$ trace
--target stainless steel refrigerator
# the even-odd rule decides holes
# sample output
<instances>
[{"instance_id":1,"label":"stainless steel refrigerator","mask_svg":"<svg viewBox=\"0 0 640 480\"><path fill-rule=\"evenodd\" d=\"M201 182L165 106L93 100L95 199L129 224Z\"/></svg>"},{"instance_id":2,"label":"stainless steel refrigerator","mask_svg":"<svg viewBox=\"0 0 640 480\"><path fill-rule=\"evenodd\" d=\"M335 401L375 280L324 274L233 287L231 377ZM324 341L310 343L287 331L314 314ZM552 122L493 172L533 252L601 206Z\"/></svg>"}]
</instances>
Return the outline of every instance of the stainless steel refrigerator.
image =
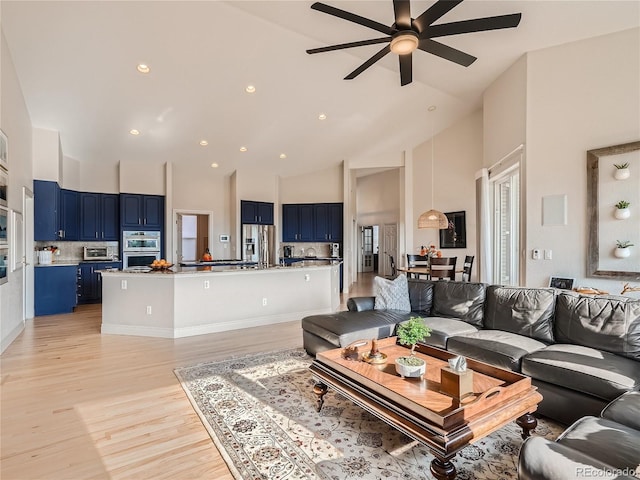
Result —
<instances>
[{"instance_id":1,"label":"stainless steel refrigerator","mask_svg":"<svg viewBox=\"0 0 640 480\"><path fill-rule=\"evenodd\" d=\"M242 226L242 261L255 262L261 267L276 265L278 261L275 249L275 227L272 225L258 225L246 224Z\"/></svg>"}]
</instances>

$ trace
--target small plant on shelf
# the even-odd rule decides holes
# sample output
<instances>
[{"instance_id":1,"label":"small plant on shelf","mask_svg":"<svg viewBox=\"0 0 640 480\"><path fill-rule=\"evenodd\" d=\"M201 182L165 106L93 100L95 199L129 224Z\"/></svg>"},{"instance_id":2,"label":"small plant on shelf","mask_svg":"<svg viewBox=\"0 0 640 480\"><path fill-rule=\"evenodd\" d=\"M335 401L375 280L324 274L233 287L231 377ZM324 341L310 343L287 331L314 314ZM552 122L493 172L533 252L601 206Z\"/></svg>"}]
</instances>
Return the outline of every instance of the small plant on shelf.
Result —
<instances>
[{"instance_id":1,"label":"small plant on shelf","mask_svg":"<svg viewBox=\"0 0 640 480\"><path fill-rule=\"evenodd\" d=\"M622 200L615 204L616 208L621 209L626 209L629 207L630 203L630 202Z\"/></svg>"},{"instance_id":2,"label":"small plant on shelf","mask_svg":"<svg viewBox=\"0 0 640 480\"><path fill-rule=\"evenodd\" d=\"M624 163L620 164L614 164L616 170L614 174L615 179L620 180L624 180L628 178L629 178L630 174L629 167L629 163Z\"/></svg>"},{"instance_id":3,"label":"small plant on shelf","mask_svg":"<svg viewBox=\"0 0 640 480\"><path fill-rule=\"evenodd\" d=\"M630 242L631 241L618 241L620 240L616 241L617 248L618 248L622 249L627 248L635 245Z\"/></svg>"},{"instance_id":4,"label":"small plant on shelf","mask_svg":"<svg viewBox=\"0 0 640 480\"><path fill-rule=\"evenodd\" d=\"M629 218L631 216L631 212L629 209L630 202L622 200L615 204L616 209L614 213L615 218L622 220Z\"/></svg>"}]
</instances>

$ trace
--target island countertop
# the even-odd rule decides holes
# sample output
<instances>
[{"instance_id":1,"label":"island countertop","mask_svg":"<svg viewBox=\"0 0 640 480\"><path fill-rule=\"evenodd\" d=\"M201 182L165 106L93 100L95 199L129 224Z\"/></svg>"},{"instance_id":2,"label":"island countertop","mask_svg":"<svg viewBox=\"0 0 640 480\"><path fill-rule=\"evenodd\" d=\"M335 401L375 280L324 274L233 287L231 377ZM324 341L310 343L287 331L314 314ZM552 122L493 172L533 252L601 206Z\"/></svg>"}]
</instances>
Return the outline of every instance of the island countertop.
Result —
<instances>
[{"instance_id":1,"label":"island countertop","mask_svg":"<svg viewBox=\"0 0 640 480\"><path fill-rule=\"evenodd\" d=\"M165 270L123 270L107 269L102 271L102 333L150 336L175 338L291 321L299 321L305 316L336 312L340 304L340 261L300 262L290 266L278 266L265 268L243 265L205 266L174 266Z\"/></svg>"}]
</instances>

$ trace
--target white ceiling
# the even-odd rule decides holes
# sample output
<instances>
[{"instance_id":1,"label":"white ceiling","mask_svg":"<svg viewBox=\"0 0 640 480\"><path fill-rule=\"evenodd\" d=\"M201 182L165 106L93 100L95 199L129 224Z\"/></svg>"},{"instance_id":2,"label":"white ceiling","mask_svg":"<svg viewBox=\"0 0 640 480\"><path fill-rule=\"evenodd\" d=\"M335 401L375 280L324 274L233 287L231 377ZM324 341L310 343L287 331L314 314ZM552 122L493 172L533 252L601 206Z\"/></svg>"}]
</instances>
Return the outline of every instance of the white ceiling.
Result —
<instances>
[{"instance_id":1,"label":"white ceiling","mask_svg":"<svg viewBox=\"0 0 640 480\"><path fill-rule=\"evenodd\" d=\"M59 130L64 154L81 162L115 163L119 161L193 163L207 167L217 161L219 174L228 174L237 168L262 167L285 176L326 168L345 159L359 160L382 155L394 155L418 144L481 105L482 91L525 52L640 26L640 1L466 0L442 18L442 22L522 12L522 20L518 28L446 37L440 41L479 58L468 69L418 50L413 56L413 83L401 88L397 60L392 53L350 82L341 79L382 47L378 45L312 55L305 54L306 49L382 36L378 32L310 9L311 1L174 1L46 2L2 0L1 22L34 127ZM387 24L393 23L392 0L324 1L329 4ZM418 17L433 1L412 1L412 17ZM146 76L135 71L137 63L149 64L152 72ZM251 83L258 91L250 96L244 90ZM128 133L133 127L142 133L135 138ZM439 106L435 113L426 112L429 105ZM206 148L198 145L202 138L210 142ZM327 114L327 120L317 120L320 112ZM242 145L249 147L245 154L238 150Z\"/></svg>"}]
</instances>

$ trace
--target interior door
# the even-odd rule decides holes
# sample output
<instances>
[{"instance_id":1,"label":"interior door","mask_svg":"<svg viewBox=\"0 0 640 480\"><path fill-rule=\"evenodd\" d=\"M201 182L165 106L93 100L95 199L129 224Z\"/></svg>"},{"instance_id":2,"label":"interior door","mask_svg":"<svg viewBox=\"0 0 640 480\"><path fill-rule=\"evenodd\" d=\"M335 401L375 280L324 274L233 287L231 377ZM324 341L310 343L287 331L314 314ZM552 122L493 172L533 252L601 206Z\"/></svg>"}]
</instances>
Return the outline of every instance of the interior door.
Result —
<instances>
[{"instance_id":1,"label":"interior door","mask_svg":"<svg viewBox=\"0 0 640 480\"><path fill-rule=\"evenodd\" d=\"M381 251L384 253L383 258L379 258L380 266L379 270L382 276L390 276L392 272L390 261L390 257L393 257L397 267L398 263L397 245L398 229L397 224L384 224L383 229Z\"/></svg>"},{"instance_id":2,"label":"interior door","mask_svg":"<svg viewBox=\"0 0 640 480\"><path fill-rule=\"evenodd\" d=\"M366 227L362 227L362 272L372 272L373 270L373 227L369 226L364 226Z\"/></svg>"},{"instance_id":3,"label":"interior door","mask_svg":"<svg viewBox=\"0 0 640 480\"><path fill-rule=\"evenodd\" d=\"M23 262L24 266L23 273L23 315L24 319L29 319L34 317L34 254L34 203L33 192L23 186L23 227L24 233L22 238L23 244Z\"/></svg>"}]
</instances>

